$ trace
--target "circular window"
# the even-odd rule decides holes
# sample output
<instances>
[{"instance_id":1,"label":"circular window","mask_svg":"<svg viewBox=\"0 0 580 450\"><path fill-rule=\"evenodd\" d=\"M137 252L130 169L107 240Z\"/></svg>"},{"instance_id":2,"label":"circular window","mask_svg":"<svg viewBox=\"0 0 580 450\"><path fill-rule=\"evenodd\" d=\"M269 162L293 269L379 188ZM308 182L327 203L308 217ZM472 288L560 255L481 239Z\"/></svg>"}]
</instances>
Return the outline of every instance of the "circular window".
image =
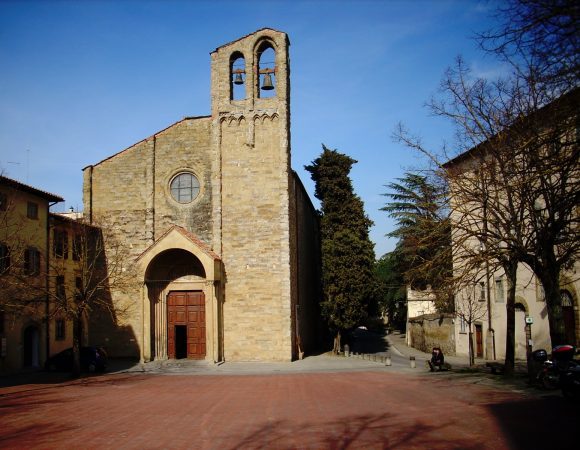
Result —
<instances>
[{"instance_id":1,"label":"circular window","mask_svg":"<svg viewBox=\"0 0 580 450\"><path fill-rule=\"evenodd\" d=\"M192 173L186 172L182 172L174 177L170 183L171 195L177 202L185 204L194 200L199 195L200 185L198 180Z\"/></svg>"}]
</instances>

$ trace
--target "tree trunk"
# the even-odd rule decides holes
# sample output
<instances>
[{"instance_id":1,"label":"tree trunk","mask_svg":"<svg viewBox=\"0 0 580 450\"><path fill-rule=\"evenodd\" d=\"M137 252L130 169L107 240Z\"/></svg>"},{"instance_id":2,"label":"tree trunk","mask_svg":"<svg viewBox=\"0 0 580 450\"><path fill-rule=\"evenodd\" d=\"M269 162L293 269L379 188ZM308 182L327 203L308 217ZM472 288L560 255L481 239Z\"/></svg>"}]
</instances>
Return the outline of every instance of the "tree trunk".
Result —
<instances>
[{"instance_id":1,"label":"tree trunk","mask_svg":"<svg viewBox=\"0 0 580 450\"><path fill-rule=\"evenodd\" d=\"M511 262L504 267L507 280L508 290L507 288L506 311L506 338L505 361L505 367L504 374L507 376L513 376L515 363L515 298L517 274L517 263Z\"/></svg>"},{"instance_id":2,"label":"tree trunk","mask_svg":"<svg viewBox=\"0 0 580 450\"><path fill-rule=\"evenodd\" d=\"M79 377L81 373L80 358L80 351L82 339L82 330L83 326L82 321L82 317L78 317L73 320L73 360L72 375L75 377Z\"/></svg>"},{"instance_id":3,"label":"tree trunk","mask_svg":"<svg viewBox=\"0 0 580 450\"><path fill-rule=\"evenodd\" d=\"M334 339L334 344L333 353L335 354L339 354L341 350L341 335L340 331L337 331L337 333Z\"/></svg>"},{"instance_id":4,"label":"tree trunk","mask_svg":"<svg viewBox=\"0 0 580 450\"><path fill-rule=\"evenodd\" d=\"M468 324L469 328L469 339L468 337L469 343L468 347L469 359L469 366L473 366L474 364L474 351L473 338L473 334L471 326L471 324Z\"/></svg>"},{"instance_id":5,"label":"tree trunk","mask_svg":"<svg viewBox=\"0 0 580 450\"><path fill-rule=\"evenodd\" d=\"M559 271L553 270L545 270L541 272L541 277L537 272L536 274L541 282L543 287L548 315L551 343L552 347L562 344L569 344L565 339L562 332L561 301L561 295L559 283Z\"/></svg>"}]
</instances>

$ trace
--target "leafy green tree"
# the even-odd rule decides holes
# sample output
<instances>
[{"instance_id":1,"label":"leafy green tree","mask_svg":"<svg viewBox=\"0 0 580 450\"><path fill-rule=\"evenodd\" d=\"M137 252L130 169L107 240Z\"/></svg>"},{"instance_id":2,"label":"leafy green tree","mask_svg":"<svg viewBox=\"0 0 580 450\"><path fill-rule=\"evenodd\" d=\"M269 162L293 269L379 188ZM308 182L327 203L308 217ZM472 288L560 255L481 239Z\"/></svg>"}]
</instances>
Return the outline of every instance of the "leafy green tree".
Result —
<instances>
[{"instance_id":1,"label":"leafy green tree","mask_svg":"<svg viewBox=\"0 0 580 450\"><path fill-rule=\"evenodd\" d=\"M438 308L443 311L448 311L452 306L452 301L444 287L452 272L451 243L450 224L445 206L447 190L445 184L439 184L420 174L407 172L397 183L390 183L386 186L390 191L384 194L392 200L380 209L386 212L396 221L396 228L388 235L399 239L396 251L398 263L397 267L401 271L404 283L415 289L424 289L431 285L436 294Z\"/></svg>"},{"instance_id":2,"label":"leafy green tree","mask_svg":"<svg viewBox=\"0 0 580 450\"><path fill-rule=\"evenodd\" d=\"M382 256L375 264L375 269L378 285L378 301L380 310L387 316L389 326L401 330L405 329L407 309L406 304L406 286L403 275L401 253L396 250Z\"/></svg>"},{"instance_id":3,"label":"leafy green tree","mask_svg":"<svg viewBox=\"0 0 580 450\"><path fill-rule=\"evenodd\" d=\"M334 352L339 352L341 347L341 333L355 326L367 316L368 310L376 295L376 281L374 271L375 258L373 245L369 238L369 228L373 223L365 214L362 200L354 192L349 173L356 161L348 156L327 148L323 144L323 153L305 168L315 183L315 195L321 202L321 237L323 289L322 314L335 334L334 345Z\"/></svg>"}]
</instances>

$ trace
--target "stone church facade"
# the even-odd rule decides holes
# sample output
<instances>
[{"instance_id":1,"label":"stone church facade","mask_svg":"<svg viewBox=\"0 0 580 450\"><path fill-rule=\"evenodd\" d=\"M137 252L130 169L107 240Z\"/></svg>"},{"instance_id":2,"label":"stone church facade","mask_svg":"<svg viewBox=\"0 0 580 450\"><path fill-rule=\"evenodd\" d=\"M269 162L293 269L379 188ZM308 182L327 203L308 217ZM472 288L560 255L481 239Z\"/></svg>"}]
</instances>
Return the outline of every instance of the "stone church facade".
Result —
<instances>
[{"instance_id":1,"label":"stone church facade","mask_svg":"<svg viewBox=\"0 0 580 450\"><path fill-rule=\"evenodd\" d=\"M137 269L134 289L119 293L111 286L111 303L128 307L125 315L111 318L108 314L93 314L89 328L90 343L105 345L112 356L139 356L142 361L172 358L188 358L212 361L257 360L290 361L315 348L320 334L318 302L320 288L320 259L317 214L300 180L290 166L290 91L289 42L286 33L266 28L220 47L211 53L211 116L186 118L110 157L84 169L84 216L95 222L105 219L133 253ZM260 88L265 82L271 89L267 92ZM264 61L264 55L273 56L273 60Z\"/></svg>"}]
</instances>

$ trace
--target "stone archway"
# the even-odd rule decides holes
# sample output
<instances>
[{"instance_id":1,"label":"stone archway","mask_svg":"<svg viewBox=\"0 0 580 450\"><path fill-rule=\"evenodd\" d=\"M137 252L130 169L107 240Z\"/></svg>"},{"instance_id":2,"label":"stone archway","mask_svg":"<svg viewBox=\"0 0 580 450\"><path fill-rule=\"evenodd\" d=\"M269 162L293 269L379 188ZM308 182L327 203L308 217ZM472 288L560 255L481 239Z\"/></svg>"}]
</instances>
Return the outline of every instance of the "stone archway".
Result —
<instances>
[{"instance_id":1,"label":"stone archway","mask_svg":"<svg viewBox=\"0 0 580 450\"><path fill-rule=\"evenodd\" d=\"M155 359L176 358L184 357L188 358L203 359L206 355L206 349L205 296L203 291L206 284L206 274L202 263L196 256L184 249L168 249L158 255L149 263L145 276L149 296L151 356ZM183 354L180 349L185 349Z\"/></svg>"},{"instance_id":2,"label":"stone archway","mask_svg":"<svg viewBox=\"0 0 580 450\"><path fill-rule=\"evenodd\" d=\"M571 293L567 289L562 289L561 292L560 302L561 312L562 334L565 339L565 344L576 345L576 323L574 303L574 299Z\"/></svg>"},{"instance_id":3,"label":"stone archway","mask_svg":"<svg viewBox=\"0 0 580 450\"><path fill-rule=\"evenodd\" d=\"M217 362L221 359L223 344L222 300L223 296L223 265L219 256L206 244L190 232L181 227L174 225L169 229L143 253L137 258L137 267L143 278L142 303L141 360L145 362L155 359L168 359L167 299L169 292L194 291L203 293L206 342L206 360Z\"/></svg>"}]
</instances>

